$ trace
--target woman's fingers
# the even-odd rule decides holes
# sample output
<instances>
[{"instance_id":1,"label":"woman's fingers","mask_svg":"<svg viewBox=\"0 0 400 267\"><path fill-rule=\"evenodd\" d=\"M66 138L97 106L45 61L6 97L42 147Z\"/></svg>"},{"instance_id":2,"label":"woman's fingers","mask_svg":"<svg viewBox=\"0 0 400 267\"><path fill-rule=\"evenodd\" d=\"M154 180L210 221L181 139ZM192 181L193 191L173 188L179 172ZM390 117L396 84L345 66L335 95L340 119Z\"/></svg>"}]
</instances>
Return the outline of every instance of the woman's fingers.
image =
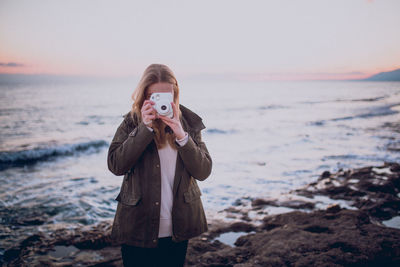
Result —
<instances>
[{"instance_id":1,"label":"woman's fingers","mask_svg":"<svg viewBox=\"0 0 400 267\"><path fill-rule=\"evenodd\" d=\"M148 105L152 106L155 105L155 102L150 100L145 100L143 104L143 106Z\"/></svg>"},{"instance_id":2,"label":"woman's fingers","mask_svg":"<svg viewBox=\"0 0 400 267\"><path fill-rule=\"evenodd\" d=\"M142 114L147 114L151 113L155 114L155 110L152 106L151 103L147 102L149 103L144 104L142 107Z\"/></svg>"},{"instance_id":3,"label":"woman's fingers","mask_svg":"<svg viewBox=\"0 0 400 267\"><path fill-rule=\"evenodd\" d=\"M155 117L156 113L153 109L145 109L147 110L142 111L142 115L154 115Z\"/></svg>"},{"instance_id":4,"label":"woman's fingers","mask_svg":"<svg viewBox=\"0 0 400 267\"><path fill-rule=\"evenodd\" d=\"M171 102L171 103L173 110L173 118L176 118L178 113L177 107L174 102Z\"/></svg>"},{"instance_id":5,"label":"woman's fingers","mask_svg":"<svg viewBox=\"0 0 400 267\"><path fill-rule=\"evenodd\" d=\"M170 122L168 121L166 121L164 116L160 115L159 116L159 117L162 121L168 124ZM167 122L168 122L168 123L167 123Z\"/></svg>"},{"instance_id":6,"label":"woman's fingers","mask_svg":"<svg viewBox=\"0 0 400 267\"><path fill-rule=\"evenodd\" d=\"M142 115L144 119L149 120L153 120L158 118L160 119L168 125L171 126L177 125L179 124L178 115L178 109L174 102L170 102L173 110L173 117L172 119L168 117L160 115L156 111L153 106L156 102L149 100L145 100L142 107Z\"/></svg>"},{"instance_id":7,"label":"woman's fingers","mask_svg":"<svg viewBox=\"0 0 400 267\"><path fill-rule=\"evenodd\" d=\"M143 117L147 120L145 121L152 120L153 120L157 117L154 115L148 115Z\"/></svg>"},{"instance_id":8,"label":"woman's fingers","mask_svg":"<svg viewBox=\"0 0 400 267\"><path fill-rule=\"evenodd\" d=\"M154 112L154 110L150 107L151 108L146 108L142 110L142 113L145 114L153 114Z\"/></svg>"},{"instance_id":9,"label":"woman's fingers","mask_svg":"<svg viewBox=\"0 0 400 267\"><path fill-rule=\"evenodd\" d=\"M174 124L174 122L169 118L161 115L157 116L166 124L172 128L173 128Z\"/></svg>"},{"instance_id":10,"label":"woman's fingers","mask_svg":"<svg viewBox=\"0 0 400 267\"><path fill-rule=\"evenodd\" d=\"M143 104L142 109L146 107L146 108L151 107L156 104L155 103L154 101L146 100L145 100Z\"/></svg>"},{"instance_id":11,"label":"woman's fingers","mask_svg":"<svg viewBox=\"0 0 400 267\"><path fill-rule=\"evenodd\" d=\"M147 103L142 106L142 110L145 110L152 109L152 105L149 103Z\"/></svg>"},{"instance_id":12,"label":"woman's fingers","mask_svg":"<svg viewBox=\"0 0 400 267\"><path fill-rule=\"evenodd\" d=\"M154 101L150 100L146 100L142 103L145 104L149 103L153 105L156 103Z\"/></svg>"},{"instance_id":13,"label":"woman's fingers","mask_svg":"<svg viewBox=\"0 0 400 267\"><path fill-rule=\"evenodd\" d=\"M147 122L151 122L152 121L158 117L156 112L154 108L153 107L154 102L149 100L145 100L144 102L141 110L143 122L144 120L147 124Z\"/></svg>"},{"instance_id":14,"label":"woman's fingers","mask_svg":"<svg viewBox=\"0 0 400 267\"><path fill-rule=\"evenodd\" d=\"M162 115L158 115L160 116L158 117L164 121L172 123L174 122L174 120L168 117Z\"/></svg>"},{"instance_id":15,"label":"woman's fingers","mask_svg":"<svg viewBox=\"0 0 400 267\"><path fill-rule=\"evenodd\" d=\"M159 115L159 119L160 117L162 121L170 127L171 127L173 131L178 138L179 135L179 139L183 138L185 135L184 131L180 122L178 118L178 116L174 116L172 119L168 117ZM177 110L175 108L175 114L178 114Z\"/></svg>"}]
</instances>

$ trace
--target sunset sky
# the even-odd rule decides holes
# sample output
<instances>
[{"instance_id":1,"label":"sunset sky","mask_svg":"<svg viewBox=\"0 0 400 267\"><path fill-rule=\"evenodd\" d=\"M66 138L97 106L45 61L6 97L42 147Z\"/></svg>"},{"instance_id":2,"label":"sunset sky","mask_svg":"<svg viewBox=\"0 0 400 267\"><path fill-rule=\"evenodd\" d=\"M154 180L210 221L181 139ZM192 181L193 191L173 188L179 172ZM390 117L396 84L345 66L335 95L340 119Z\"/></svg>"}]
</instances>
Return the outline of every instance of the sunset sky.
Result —
<instances>
[{"instance_id":1,"label":"sunset sky","mask_svg":"<svg viewBox=\"0 0 400 267\"><path fill-rule=\"evenodd\" d=\"M146 66L152 63L164 63L180 75L238 75L252 79L336 79L361 78L379 72L400 68L400 0L368 1L364 0L306 1L287 1L283 0L269 1L234 1L230 0L196 1L113 1L95 0L39 1L0 0L0 73L56 74L108 76L116 77L120 76L141 75Z\"/></svg>"}]
</instances>

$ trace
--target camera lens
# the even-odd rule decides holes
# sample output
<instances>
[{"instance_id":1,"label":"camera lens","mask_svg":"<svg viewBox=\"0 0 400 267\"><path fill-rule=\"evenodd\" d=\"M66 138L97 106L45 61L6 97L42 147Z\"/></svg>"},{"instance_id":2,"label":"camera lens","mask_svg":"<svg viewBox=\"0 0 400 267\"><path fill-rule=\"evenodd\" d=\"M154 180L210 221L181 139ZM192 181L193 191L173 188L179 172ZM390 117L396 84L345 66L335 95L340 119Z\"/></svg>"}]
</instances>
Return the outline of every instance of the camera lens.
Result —
<instances>
[{"instance_id":1,"label":"camera lens","mask_svg":"<svg viewBox=\"0 0 400 267\"><path fill-rule=\"evenodd\" d=\"M166 110L167 108L167 106L166 105L162 105L161 108L161 110Z\"/></svg>"}]
</instances>

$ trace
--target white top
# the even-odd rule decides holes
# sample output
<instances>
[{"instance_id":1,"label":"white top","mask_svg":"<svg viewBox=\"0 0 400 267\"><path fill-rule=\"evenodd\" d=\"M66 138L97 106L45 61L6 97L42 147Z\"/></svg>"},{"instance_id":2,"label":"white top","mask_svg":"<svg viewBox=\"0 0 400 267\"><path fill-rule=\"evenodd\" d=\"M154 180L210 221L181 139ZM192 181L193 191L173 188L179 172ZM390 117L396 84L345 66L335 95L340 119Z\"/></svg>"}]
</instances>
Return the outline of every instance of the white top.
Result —
<instances>
[{"instance_id":1,"label":"white top","mask_svg":"<svg viewBox=\"0 0 400 267\"><path fill-rule=\"evenodd\" d=\"M175 174L177 155L177 150L173 149L169 143L167 142L165 147L158 149L159 159L160 157L161 181L161 197L160 216L159 233L158 237L165 237L172 236L172 217L173 195L173 187ZM177 143L181 146L185 145L188 140L188 135L185 131L185 137L180 140L176 139ZM151 131L153 131L152 127L146 127Z\"/></svg>"}]
</instances>

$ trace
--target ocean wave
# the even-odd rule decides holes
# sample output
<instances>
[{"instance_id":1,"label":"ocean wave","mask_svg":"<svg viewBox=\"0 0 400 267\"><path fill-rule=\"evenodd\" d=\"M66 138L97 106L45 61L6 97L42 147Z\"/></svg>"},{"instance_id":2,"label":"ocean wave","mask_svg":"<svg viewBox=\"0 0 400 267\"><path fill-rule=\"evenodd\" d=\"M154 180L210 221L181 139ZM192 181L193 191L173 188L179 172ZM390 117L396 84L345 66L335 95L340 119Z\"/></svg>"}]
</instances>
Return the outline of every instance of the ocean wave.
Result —
<instances>
[{"instance_id":1,"label":"ocean wave","mask_svg":"<svg viewBox=\"0 0 400 267\"><path fill-rule=\"evenodd\" d=\"M387 95L383 96L369 98L355 99L353 99L349 101L356 102L373 102L385 99L385 98L389 98L388 97Z\"/></svg>"},{"instance_id":2,"label":"ocean wave","mask_svg":"<svg viewBox=\"0 0 400 267\"><path fill-rule=\"evenodd\" d=\"M340 102L374 102L379 101L385 99L389 97L388 95L382 95L384 96L380 96L368 98L364 98L348 99L343 99L339 98L334 100L313 101L304 101L298 103L305 104L322 104Z\"/></svg>"},{"instance_id":3,"label":"ocean wave","mask_svg":"<svg viewBox=\"0 0 400 267\"><path fill-rule=\"evenodd\" d=\"M242 112L250 110L270 110L281 109L285 109L289 108L288 106L272 104L269 105L253 106L238 107L234 107L223 109L227 112Z\"/></svg>"},{"instance_id":4,"label":"ocean wave","mask_svg":"<svg viewBox=\"0 0 400 267\"><path fill-rule=\"evenodd\" d=\"M313 126L321 126L325 125L325 120L319 120L317 121L309 122L306 124Z\"/></svg>"},{"instance_id":5,"label":"ocean wave","mask_svg":"<svg viewBox=\"0 0 400 267\"><path fill-rule=\"evenodd\" d=\"M20 165L31 164L39 161L43 161L55 157L64 156L68 156L83 152L88 153L94 153L99 151L99 149L105 146L109 146L107 142L103 140L96 140L92 141L84 142L73 144L65 144L56 146L52 146L38 147L31 149L16 151L0 151L0 169L3 169L11 165Z\"/></svg>"},{"instance_id":6,"label":"ocean wave","mask_svg":"<svg viewBox=\"0 0 400 267\"><path fill-rule=\"evenodd\" d=\"M105 124L104 120L104 116L92 115L84 117L86 118L85 119L78 122L75 123L78 124L83 125L96 124L101 125Z\"/></svg>"},{"instance_id":7,"label":"ocean wave","mask_svg":"<svg viewBox=\"0 0 400 267\"><path fill-rule=\"evenodd\" d=\"M400 104L392 104L390 105L381 106L370 110L369 112L360 114L353 116L349 116L331 119L332 121L336 121L347 120L358 118L366 118L384 116L391 115L399 113L400 112L391 108Z\"/></svg>"},{"instance_id":8,"label":"ocean wave","mask_svg":"<svg viewBox=\"0 0 400 267\"><path fill-rule=\"evenodd\" d=\"M389 141L385 146L385 149L392 152L400 152L400 142L397 140L393 140Z\"/></svg>"},{"instance_id":9,"label":"ocean wave","mask_svg":"<svg viewBox=\"0 0 400 267\"><path fill-rule=\"evenodd\" d=\"M389 158L386 156L380 156L372 154L346 154L340 154L336 155L327 155L322 158L321 161L325 161L334 160L347 162L356 161L380 161L382 162L389 161Z\"/></svg>"},{"instance_id":10,"label":"ocean wave","mask_svg":"<svg viewBox=\"0 0 400 267\"><path fill-rule=\"evenodd\" d=\"M320 120L308 123L309 125L318 126L322 126L328 121L342 121L355 119L362 118L367 118L385 116L389 115L393 115L399 113L399 109L397 108L400 104L396 103L397 104L393 104L382 106L376 107L372 109L369 110L369 112L351 116L347 116L336 118L325 120Z\"/></svg>"},{"instance_id":11,"label":"ocean wave","mask_svg":"<svg viewBox=\"0 0 400 267\"><path fill-rule=\"evenodd\" d=\"M258 107L259 110L265 110L276 109L280 109L289 108L286 106L280 105L276 105L272 104L271 105L261 106Z\"/></svg>"},{"instance_id":12,"label":"ocean wave","mask_svg":"<svg viewBox=\"0 0 400 267\"><path fill-rule=\"evenodd\" d=\"M233 129L229 130L224 130L216 128L211 128L206 130L207 133L216 134L227 134L236 133L237 131Z\"/></svg>"},{"instance_id":13,"label":"ocean wave","mask_svg":"<svg viewBox=\"0 0 400 267\"><path fill-rule=\"evenodd\" d=\"M354 154L344 154L340 155L329 155L325 156L321 159L322 161L331 160L352 160L361 158L362 156Z\"/></svg>"}]
</instances>

